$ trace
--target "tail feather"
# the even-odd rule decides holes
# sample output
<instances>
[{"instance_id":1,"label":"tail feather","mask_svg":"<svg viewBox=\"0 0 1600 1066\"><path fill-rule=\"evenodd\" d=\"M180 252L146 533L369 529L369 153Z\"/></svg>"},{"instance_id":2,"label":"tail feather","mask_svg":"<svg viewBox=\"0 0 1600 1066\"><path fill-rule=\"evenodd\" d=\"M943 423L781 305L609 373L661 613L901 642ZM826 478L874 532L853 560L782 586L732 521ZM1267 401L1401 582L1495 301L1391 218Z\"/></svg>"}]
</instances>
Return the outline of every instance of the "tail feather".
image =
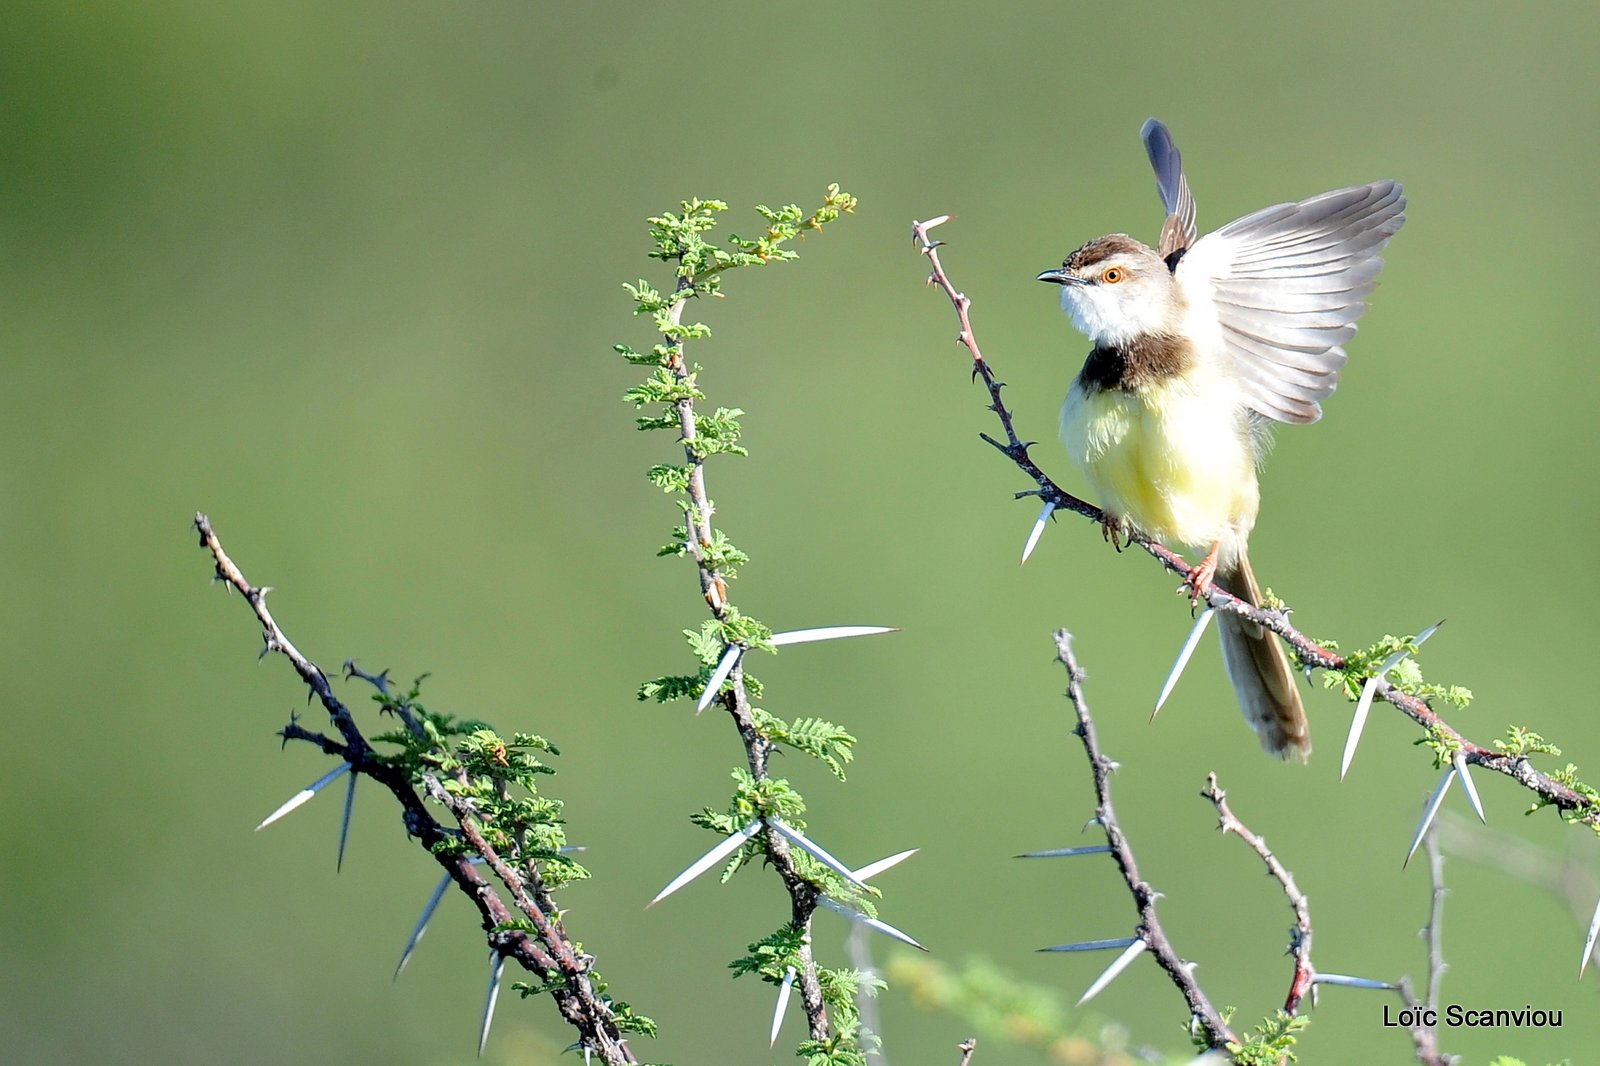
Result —
<instances>
[{"instance_id":1,"label":"tail feather","mask_svg":"<svg viewBox=\"0 0 1600 1066\"><path fill-rule=\"evenodd\" d=\"M1219 612L1217 618L1225 666L1245 717L1268 753L1287 759L1293 757L1305 762L1310 752L1309 728L1288 656L1275 633L1230 613ZM1230 592L1253 605L1260 605L1260 591L1246 556L1241 552L1236 562L1216 574L1219 580Z\"/></svg>"}]
</instances>

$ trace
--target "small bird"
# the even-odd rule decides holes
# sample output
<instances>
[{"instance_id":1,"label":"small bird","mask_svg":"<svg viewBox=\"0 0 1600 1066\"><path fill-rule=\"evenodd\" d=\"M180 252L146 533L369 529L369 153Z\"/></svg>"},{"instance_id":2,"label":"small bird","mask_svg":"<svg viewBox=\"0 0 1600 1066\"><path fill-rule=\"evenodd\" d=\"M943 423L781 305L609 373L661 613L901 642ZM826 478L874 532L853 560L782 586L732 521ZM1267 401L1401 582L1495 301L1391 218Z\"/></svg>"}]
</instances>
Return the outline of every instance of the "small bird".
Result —
<instances>
[{"instance_id":1,"label":"small bird","mask_svg":"<svg viewBox=\"0 0 1600 1066\"><path fill-rule=\"evenodd\" d=\"M1265 208L1196 240L1195 207L1178 150L1164 124L1151 118L1141 132L1167 216L1155 249L1123 233L1092 239L1037 279L1062 286L1061 307L1094 345L1063 403L1061 439L1102 500L1106 536L1114 542L1131 527L1152 539L1206 554L1187 582L1197 601L1215 580L1239 598L1259 606L1261 594L1246 552L1260 504L1256 470L1270 444L1270 424L1316 422L1347 358L1343 345L1351 340L1383 262L1378 255L1405 221L1402 186L1387 179ZM1218 613L1224 663L1246 719L1269 754L1306 760L1310 751L1309 728L1287 655L1273 633L1232 614Z\"/></svg>"}]
</instances>

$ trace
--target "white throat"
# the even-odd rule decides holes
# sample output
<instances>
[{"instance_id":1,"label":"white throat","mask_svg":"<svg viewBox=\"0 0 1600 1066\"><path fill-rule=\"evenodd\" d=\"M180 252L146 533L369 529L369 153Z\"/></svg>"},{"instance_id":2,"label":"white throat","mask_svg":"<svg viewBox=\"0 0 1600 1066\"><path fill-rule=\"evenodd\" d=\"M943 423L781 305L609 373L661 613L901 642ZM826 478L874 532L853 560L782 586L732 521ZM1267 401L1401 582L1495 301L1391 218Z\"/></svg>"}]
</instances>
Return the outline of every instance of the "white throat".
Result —
<instances>
[{"instance_id":1,"label":"white throat","mask_svg":"<svg viewBox=\"0 0 1600 1066\"><path fill-rule=\"evenodd\" d=\"M1114 290L1101 286L1090 287L1069 285L1063 288L1061 296L1062 307L1076 327L1100 347L1116 348L1126 346L1139 336L1172 331L1168 293L1151 293L1148 286L1128 284Z\"/></svg>"}]
</instances>

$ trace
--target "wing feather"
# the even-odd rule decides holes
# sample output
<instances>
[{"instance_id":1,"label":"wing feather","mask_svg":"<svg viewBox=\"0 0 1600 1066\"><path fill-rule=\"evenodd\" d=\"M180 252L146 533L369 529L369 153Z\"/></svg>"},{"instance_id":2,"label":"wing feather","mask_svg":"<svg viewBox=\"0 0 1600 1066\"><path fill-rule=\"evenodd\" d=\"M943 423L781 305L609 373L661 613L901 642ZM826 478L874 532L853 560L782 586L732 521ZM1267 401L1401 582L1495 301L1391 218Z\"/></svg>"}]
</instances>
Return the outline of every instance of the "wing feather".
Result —
<instances>
[{"instance_id":1,"label":"wing feather","mask_svg":"<svg viewBox=\"0 0 1600 1066\"><path fill-rule=\"evenodd\" d=\"M1320 402L1333 392L1347 357L1343 347L1353 336L1382 266L1380 253L1404 222L1406 201L1399 183L1384 181L1329 192L1297 203L1279 204L1248 215L1197 241L1176 268L1177 279L1190 303L1191 334L1214 336L1226 353L1241 384L1247 406L1267 418L1294 423L1315 422L1321 415ZM1147 146L1156 165L1156 156L1147 125ZM1158 182L1164 172L1157 163Z\"/></svg>"}]
</instances>

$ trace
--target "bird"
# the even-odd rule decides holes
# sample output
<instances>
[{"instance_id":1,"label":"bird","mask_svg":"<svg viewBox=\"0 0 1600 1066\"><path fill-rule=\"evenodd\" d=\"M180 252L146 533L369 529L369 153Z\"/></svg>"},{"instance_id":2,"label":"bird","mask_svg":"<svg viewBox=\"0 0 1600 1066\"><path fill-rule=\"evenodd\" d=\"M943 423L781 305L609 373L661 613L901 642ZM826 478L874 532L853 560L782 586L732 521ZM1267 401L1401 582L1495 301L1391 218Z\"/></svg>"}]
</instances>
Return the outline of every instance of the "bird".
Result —
<instances>
[{"instance_id":1,"label":"bird","mask_svg":"<svg viewBox=\"0 0 1600 1066\"><path fill-rule=\"evenodd\" d=\"M1405 221L1406 201L1401 183L1387 179L1264 208L1197 239L1195 202L1169 128L1153 117L1140 130L1166 216L1155 248L1121 232L1091 239L1037 279L1061 286L1061 307L1093 345L1062 406L1060 434L1070 458L1100 496L1105 534L1116 546L1130 529L1164 544L1206 554L1183 585L1197 604L1215 582L1253 606L1263 601L1246 549L1261 504L1257 470L1270 446L1272 424L1317 422L1347 360L1346 351L1383 263L1380 254ZM1306 761L1311 749L1308 723L1287 654L1273 632L1236 614L1217 612L1224 665L1246 719L1269 754Z\"/></svg>"}]
</instances>

